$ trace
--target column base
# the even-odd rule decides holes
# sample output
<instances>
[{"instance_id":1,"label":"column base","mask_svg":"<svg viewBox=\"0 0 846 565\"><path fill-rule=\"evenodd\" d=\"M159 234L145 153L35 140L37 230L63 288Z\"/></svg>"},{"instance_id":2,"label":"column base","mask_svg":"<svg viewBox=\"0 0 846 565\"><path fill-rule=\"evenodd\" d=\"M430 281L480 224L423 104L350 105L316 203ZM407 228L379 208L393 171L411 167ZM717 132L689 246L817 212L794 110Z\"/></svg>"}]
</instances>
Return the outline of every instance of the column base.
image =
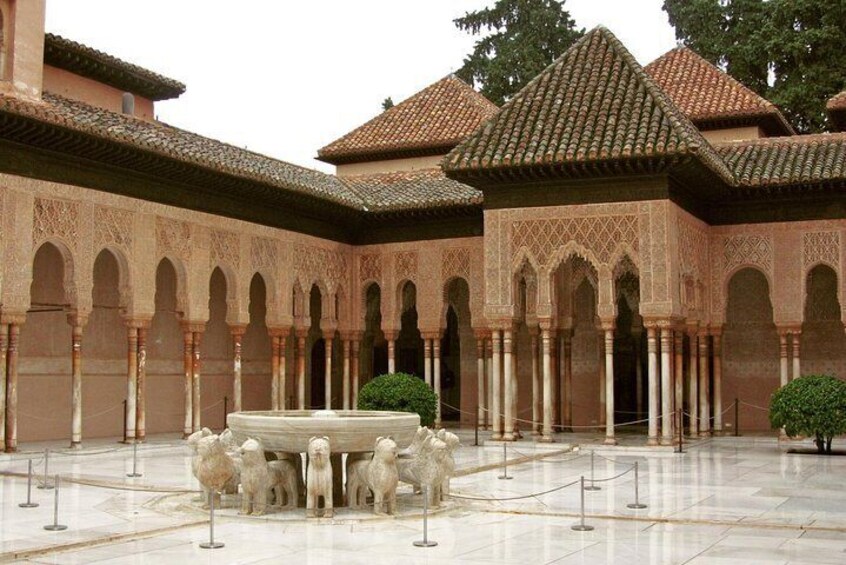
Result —
<instances>
[{"instance_id":1,"label":"column base","mask_svg":"<svg viewBox=\"0 0 846 565\"><path fill-rule=\"evenodd\" d=\"M660 440L660 445L665 446L670 446L675 445L678 443L672 438L662 437Z\"/></svg>"},{"instance_id":2,"label":"column base","mask_svg":"<svg viewBox=\"0 0 846 565\"><path fill-rule=\"evenodd\" d=\"M82 447L82 445L81 441L71 441L69 447L72 449L81 449Z\"/></svg>"},{"instance_id":3,"label":"column base","mask_svg":"<svg viewBox=\"0 0 846 565\"><path fill-rule=\"evenodd\" d=\"M5 453L15 453L18 451L16 446L6 446L5 451Z\"/></svg>"},{"instance_id":4,"label":"column base","mask_svg":"<svg viewBox=\"0 0 846 565\"><path fill-rule=\"evenodd\" d=\"M541 443L554 443L555 441L551 434L545 434L538 438L537 441Z\"/></svg>"},{"instance_id":5,"label":"column base","mask_svg":"<svg viewBox=\"0 0 846 565\"><path fill-rule=\"evenodd\" d=\"M723 436L724 434L723 430L721 429L717 429L715 428L713 432L713 435L719 437Z\"/></svg>"},{"instance_id":6,"label":"column base","mask_svg":"<svg viewBox=\"0 0 846 565\"><path fill-rule=\"evenodd\" d=\"M513 442L515 439L513 433L509 432L504 432L501 439L503 441Z\"/></svg>"},{"instance_id":7,"label":"column base","mask_svg":"<svg viewBox=\"0 0 846 565\"><path fill-rule=\"evenodd\" d=\"M534 436L540 436L541 434L542 433L538 430L532 430L531 435Z\"/></svg>"},{"instance_id":8,"label":"column base","mask_svg":"<svg viewBox=\"0 0 846 565\"><path fill-rule=\"evenodd\" d=\"M493 441L499 441L503 440L503 438L502 434L494 432L493 434L492 434L490 439Z\"/></svg>"},{"instance_id":9,"label":"column base","mask_svg":"<svg viewBox=\"0 0 846 565\"><path fill-rule=\"evenodd\" d=\"M711 432L709 431L703 431L699 432L699 437L702 438L708 438L712 436Z\"/></svg>"},{"instance_id":10,"label":"column base","mask_svg":"<svg viewBox=\"0 0 846 565\"><path fill-rule=\"evenodd\" d=\"M183 430L183 434L182 438L184 439L188 439L192 434L189 432L184 432Z\"/></svg>"},{"instance_id":11,"label":"column base","mask_svg":"<svg viewBox=\"0 0 846 565\"><path fill-rule=\"evenodd\" d=\"M657 437L648 437L646 445L649 446L658 446L659 442Z\"/></svg>"},{"instance_id":12,"label":"column base","mask_svg":"<svg viewBox=\"0 0 846 565\"><path fill-rule=\"evenodd\" d=\"M618 444L617 440L613 437L606 437L603 443L605 445L613 446Z\"/></svg>"}]
</instances>

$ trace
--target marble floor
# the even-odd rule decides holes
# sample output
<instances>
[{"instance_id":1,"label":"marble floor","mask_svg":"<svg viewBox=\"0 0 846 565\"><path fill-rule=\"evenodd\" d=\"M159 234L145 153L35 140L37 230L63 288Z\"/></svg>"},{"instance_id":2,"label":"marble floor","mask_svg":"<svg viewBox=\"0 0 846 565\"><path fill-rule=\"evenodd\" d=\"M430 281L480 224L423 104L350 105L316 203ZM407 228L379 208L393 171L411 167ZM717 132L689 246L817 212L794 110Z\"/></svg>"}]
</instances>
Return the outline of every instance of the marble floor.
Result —
<instances>
[{"instance_id":1,"label":"marble floor","mask_svg":"<svg viewBox=\"0 0 846 565\"><path fill-rule=\"evenodd\" d=\"M607 449L593 443L591 436L562 435L554 445L535 445L528 439L507 448L509 480L500 480L503 446L489 442L474 448L472 434L461 433L464 444L457 453L458 476L452 483L453 498L430 516L429 535L439 546L421 549L411 544L422 537L421 505L407 487L400 492L405 508L397 518L376 518L365 512L341 509L333 520L306 521L299 513L250 518L238 517L230 499L216 518L216 538L226 544L221 550L203 550L197 545L208 538L208 519L197 507L189 451L175 437L154 438L138 449L139 478L125 477L132 469L132 449L107 442L90 442L83 451L51 453L48 473L60 475L59 520L69 529L53 533L42 528L53 521L54 491L32 489L38 508L26 509L17 506L26 499L26 460L32 456L37 472L43 473L42 444L34 452L0 456L0 562L55 563L249 563L442 564L627 563L754 564L846 563L846 458L790 453L773 439L717 438L689 446L684 454L628 448ZM586 523L595 529L584 533L570 529L577 522L582 492L576 483L583 475L590 485L592 450L595 491L584 491ZM634 462L638 463L639 499L649 506L639 511L626 507L635 497Z\"/></svg>"}]
</instances>

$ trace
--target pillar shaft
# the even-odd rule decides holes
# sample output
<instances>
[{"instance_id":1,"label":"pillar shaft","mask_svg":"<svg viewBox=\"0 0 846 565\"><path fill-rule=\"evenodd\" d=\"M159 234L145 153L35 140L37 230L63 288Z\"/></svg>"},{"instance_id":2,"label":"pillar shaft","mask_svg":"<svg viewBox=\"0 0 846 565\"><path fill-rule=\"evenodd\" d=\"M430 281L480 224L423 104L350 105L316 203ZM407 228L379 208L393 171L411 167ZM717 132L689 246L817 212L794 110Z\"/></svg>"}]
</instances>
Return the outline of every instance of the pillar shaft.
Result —
<instances>
[{"instance_id":1,"label":"pillar shaft","mask_svg":"<svg viewBox=\"0 0 846 565\"><path fill-rule=\"evenodd\" d=\"M359 385L360 363L359 354L360 342L357 340L353 340L352 347L352 408L357 410Z\"/></svg>"},{"instance_id":2,"label":"pillar shaft","mask_svg":"<svg viewBox=\"0 0 846 565\"><path fill-rule=\"evenodd\" d=\"M396 372L396 364L395 353L396 340L394 336L386 336L387 340L388 350L388 373L392 374Z\"/></svg>"},{"instance_id":3,"label":"pillar shaft","mask_svg":"<svg viewBox=\"0 0 846 565\"><path fill-rule=\"evenodd\" d=\"M434 391L437 397L436 416L435 425L440 428L441 424L442 401L441 392L441 339L438 335L433 341L433 385Z\"/></svg>"},{"instance_id":4,"label":"pillar shaft","mask_svg":"<svg viewBox=\"0 0 846 565\"><path fill-rule=\"evenodd\" d=\"M552 383L552 372L550 351L551 347L550 329L543 329L541 335L543 382L543 417L542 440L552 442L552 420L553 416Z\"/></svg>"},{"instance_id":5,"label":"pillar shaft","mask_svg":"<svg viewBox=\"0 0 846 565\"><path fill-rule=\"evenodd\" d=\"M647 334L648 366L648 391L649 397L648 402L649 406L648 421L648 445L657 445L658 441L658 420L660 399L659 394L658 353L658 344L656 338L656 327L647 327Z\"/></svg>"},{"instance_id":6,"label":"pillar shaft","mask_svg":"<svg viewBox=\"0 0 846 565\"><path fill-rule=\"evenodd\" d=\"M239 412L243 410L242 399L242 350L243 332L233 328L232 332L233 344L233 412ZM272 378L271 383L271 410L277 410L278 406L275 395L278 382L278 344L276 336L271 334L271 374Z\"/></svg>"},{"instance_id":7,"label":"pillar shaft","mask_svg":"<svg viewBox=\"0 0 846 565\"><path fill-rule=\"evenodd\" d=\"M6 391L6 452L17 452L17 395L18 373L18 358L19 354L18 349L20 324L15 323L11 323L8 328L7 376Z\"/></svg>"},{"instance_id":8,"label":"pillar shaft","mask_svg":"<svg viewBox=\"0 0 846 565\"><path fill-rule=\"evenodd\" d=\"M7 368L8 338L8 324L0 322L0 448L5 450L6 428L6 412Z\"/></svg>"},{"instance_id":9,"label":"pillar shaft","mask_svg":"<svg viewBox=\"0 0 846 565\"><path fill-rule=\"evenodd\" d=\"M71 361L72 414L71 447L76 447L80 446L82 438L82 339L83 329L82 324L75 320L72 323Z\"/></svg>"},{"instance_id":10,"label":"pillar shaft","mask_svg":"<svg viewBox=\"0 0 846 565\"><path fill-rule=\"evenodd\" d=\"M183 434L186 438L193 432L193 391L192 376L193 354L193 333L188 329L183 332L183 364L184 386L184 415Z\"/></svg>"},{"instance_id":11,"label":"pillar shaft","mask_svg":"<svg viewBox=\"0 0 846 565\"><path fill-rule=\"evenodd\" d=\"M792 379L795 380L801 376L800 351L800 342L801 334L798 332L792 332L792 352L793 370Z\"/></svg>"},{"instance_id":12,"label":"pillar shaft","mask_svg":"<svg viewBox=\"0 0 846 565\"><path fill-rule=\"evenodd\" d=\"M673 378L674 384L674 409L671 417L673 424L673 433L674 437L683 434L682 424L678 417L679 412L682 408L684 404L684 368L683 333L680 331L675 331L673 344L674 352L674 374Z\"/></svg>"},{"instance_id":13,"label":"pillar shaft","mask_svg":"<svg viewBox=\"0 0 846 565\"><path fill-rule=\"evenodd\" d=\"M192 381L193 425L194 431L199 431L202 426L201 420L202 414L201 391L201 345L202 333L199 331L193 331Z\"/></svg>"},{"instance_id":14,"label":"pillar shaft","mask_svg":"<svg viewBox=\"0 0 846 565\"><path fill-rule=\"evenodd\" d=\"M137 390L137 354L138 332L138 328L130 325L127 329L127 341L128 345L127 356L126 409L125 420L126 436L127 441L134 441L136 437L136 412Z\"/></svg>"},{"instance_id":15,"label":"pillar shaft","mask_svg":"<svg viewBox=\"0 0 846 565\"><path fill-rule=\"evenodd\" d=\"M607 394L606 380L607 376L606 371L607 367L605 361L605 343L604 334L600 331L598 348L599 356L598 366L599 392L599 402L600 406L599 413L599 421L600 425L605 425L607 413L606 408L606 392Z\"/></svg>"},{"instance_id":16,"label":"pillar shaft","mask_svg":"<svg viewBox=\"0 0 846 565\"><path fill-rule=\"evenodd\" d=\"M486 392L487 400L486 405L488 409L485 414L486 422L486 428L491 431L493 423L493 373L493 358L494 354L493 349L493 343L492 339L488 339L487 342L486 353L487 357L486 364L486 377L487 381Z\"/></svg>"},{"instance_id":17,"label":"pillar shaft","mask_svg":"<svg viewBox=\"0 0 846 565\"><path fill-rule=\"evenodd\" d=\"M699 403L698 390L698 366L699 368L698 354L699 350L697 333L693 331L689 333L689 364L688 369L689 375L688 379L689 389L688 405L689 429L690 436L694 437L698 435L698 407Z\"/></svg>"},{"instance_id":18,"label":"pillar shaft","mask_svg":"<svg viewBox=\"0 0 846 565\"><path fill-rule=\"evenodd\" d=\"M278 338L274 333L270 333L271 345L271 410L280 410L279 400L280 392L280 347ZM241 403L241 381L240 358L241 352L240 337L235 337L235 357L236 361L235 380L235 412L240 411Z\"/></svg>"},{"instance_id":19,"label":"pillar shaft","mask_svg":"<svg viewBox=\"0 0 846 565\"><path fill-rule=\"evenodd\" d=\"M708 335L706 333L699 336L699 430L700 436L706 437L710 435L711 428L710 415L710 381L709 350Z\"/></svg>"},{"instance_id":20,"label":"pillar shaft","mask_svg":"<svg viewBox=\"0 0 846 565\"><path fill-rule=\"evenodd\" d=\"M614 328L605 328L604 333L605 364L606 410L606 432L605 445L616 445L615 433L614 392Z\"/></svg>"},{"instance_id":21,"label":"pillar shaft","mask_svg":"<svg viewBox=\"0 0 846 565\"><path fill-rule=\"evenodd\" d=\"M350 371L351 367L350 352L350 339L343 339L343 360L342 393L343 397L342 406L344 410L350 410Z\"/></svg>"},{"instance_id":22,"label":"pillar shaft","mask_svg":"<svg viewBox=\"0 0 846 565\"><path fill-rule=\"evenodd\" d=\"M539 343L538 336L534 333L530 336L531 358L532 382L532 408L531 415L533 432L538 432L541 425L540 422L542 411L540 398L541 386L540 381L539 350L538 352Z\"/></svg>"},{"instance_id":23,"label":"pillar shaft","mask_svg":"<svg viewBox=\"0 0 846 565\"><path fill-rule=\"evenodd\" d=\"M668 327L662 327L660 331L661 363L661 440L662 444L670 444L672 440L673 395L672 386L672 347L673 343L672 330Z\"/></svg>"},{"instance_id":24,"label":"pillar shaft","mask_svg":"<svg viewBox=\"0 0 846 565\"><path fill-rule=\"evenodd\" d=\"M482 428L484 424L485 392L485 341L483 337L477 337L477 410L476 423L477 427Z\"/></svg>"},{"instance_id":25,"label":"pillar shaft","mask_svg":"<svg viewBox=\"0 0 846 565\"><path fill-rule=\"evenodd\" d=\"M723 426L722 403L721 368L721 334L714 334L712 339L713 341L713 397L714 419L714 432L718 434L722 434Z\"/></svg>"},{"instance_id":26,"label":"pillar shaft","mask_svg":"<svg viewBox=\"0 0 846 565\"><path fill-rule=\"evenodd\" d=\"M787 332L779 332L779 339L780 346L779 350L780 382L780 386L783 387L787 385L789 381L789 369L788 346L788 336Z\"/></svg>"},{"instance_id":27,"label":"pillar shaft","mask_svg":"<svg viewBox=\"0 0 846 565\"><path fill-rule=\"evenodd\" d=\"M503 332L503 355L504 375L503 379L504 385L504 416L503 435L502 439L506 441L512 441L514 438L513 430L514 426L513 401L514 388L513 373L513 351L512 330L506 328Z\"/></svg>"},{"instance_id":28,"label":"pillar shaft","mask_svg":"<svg viewBox=\"0 0 846 565\"><path fill-rule=\"evenodd\" d=\"M492 439L497 440L502 439L501 412L501 399L500 384L502 381L502 358L501 353L502 343L500 330L494 330L492 333L492 350L493 354L492 365L493 374L492 379Z\"/></svg>"},{"instance_id":29,"label":"pillar shaft","mask_svg":"<svg viewBox=\"0 0 846 565\"><path fill-rule=\"evenodd\" d=\"M277 403L280 410L284 410L288 408L287 401L287 354L287 337L285 334L278 336L280 353L279 356L279 386Z\"/></svg>"},{"instance_id":30,"label":"pillar shaft","mask_svg":"<svg viewBox=\"0 0 846 565\"><path fill-rule=\"evenodd\" d=\"M297 347L297 407L301 410L305 409L305 394L306 360L306 336L304 333L300 333L297 337L298 338Z\"/></svg>"},{"instance_id":31,"label":"pillar shaft","mask_svg":"<svg viewBox=\"0 0 846 565\"><path fill-rule=\"evenodd\" d=\"M636 416L640 420L645 412L644 407L644 393L642 364L641 337L642 333L634 333L635 343L634 351L635 355L635 374Z\"/></svg>"},{"instance_id":32,"label":"pillar shaft","mask_svg":"<svg viewBox=\"0 0 846 565\"><path fill-rule=\"evenodd\" d=\"M563 386L564 390L563 394L564 400L562 422L566 428L570 428L572 424L573 395L572 374L572 339L569 331L565 331L563 337L563 347L562 354L564 358L564 369Z\"/></svg>"},{"instance_id":33,"label":"pillar shaft","mask_svg":"<svg viewBox=\"0 0 846 565\"><path fill-rule=\"evenodd\" d=\"M137 359L138 363L137 378L136 419L136 439L139 441L145 441L146 437L146 371L147 349L147 339L148 329L145 324L138 327L138 348Z\"/></svg>"},{"instance_id":34,"label":"pillar shaft","mask_svg":"<svg viewBox=\"0 0 846 565\"><path fill-rule=\"evenodd\" d=\"M332 409L332 386L333 354L333 338L328 335L325 339L325 355L324 392L324 405L327 410Z\"/></svg>"},{"instance_id":35,"label":"pillar shaft","mask_svg":"<svg viewBox=\"0 0 846 565\"><path fill-rule=\"evenodd\" d=\"M432 367L432 340L428 338L424 338L424 381L428 386L432 387L432 375L431 371Z\"/></svg>"}]
</instances>

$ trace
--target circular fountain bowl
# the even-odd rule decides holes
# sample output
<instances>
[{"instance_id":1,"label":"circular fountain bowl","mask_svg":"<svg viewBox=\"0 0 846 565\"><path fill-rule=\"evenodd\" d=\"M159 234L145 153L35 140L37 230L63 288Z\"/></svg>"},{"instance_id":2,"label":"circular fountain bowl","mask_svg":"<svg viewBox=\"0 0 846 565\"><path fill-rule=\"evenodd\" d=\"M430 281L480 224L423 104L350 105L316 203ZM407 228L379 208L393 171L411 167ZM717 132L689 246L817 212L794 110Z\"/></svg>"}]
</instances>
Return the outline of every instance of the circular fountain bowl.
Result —
<instances>
[{"instance_id":1,"label":"circular fountain bowl","mask_svg":"<svg viewBox=\"0 0 846 565\"><path fill-rule=\"evenodd\" d=\"M227 417L227 423L236 441L243 442L249 437L259 439L266 450L296 453L306 452L309 439L316 436L325 436L329 438L331 450L335 453L350 453L372 451L377 438L391 436L400 449L408 447L420 423L419 415L413 413L347 410L287 410L283 411L253 411L230 413Z\"/></svg>"}]
</instances>

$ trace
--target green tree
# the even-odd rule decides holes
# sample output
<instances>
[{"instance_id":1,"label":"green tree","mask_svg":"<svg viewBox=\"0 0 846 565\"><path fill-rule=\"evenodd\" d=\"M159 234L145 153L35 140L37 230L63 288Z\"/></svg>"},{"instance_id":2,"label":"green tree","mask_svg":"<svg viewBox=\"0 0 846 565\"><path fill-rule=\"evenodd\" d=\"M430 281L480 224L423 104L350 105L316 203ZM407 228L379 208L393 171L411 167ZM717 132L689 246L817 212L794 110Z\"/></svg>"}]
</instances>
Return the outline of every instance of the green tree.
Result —
<instances>
[{"instance_id":1,"label":"green tree","mask_svg":"<svg viewBox=\"0 0 846 565\"><path fill-rule=\"evenodd\" d=\"M846 87L846 6L842 0L665 0L663 6L679 40L753 90L778 105L799 132L821 132L826 127L825 101Z\"/></svg>"},{"instance_id":2,"label":"green tree","mask_svg":"<svg viewBox=\"0 0 846 565\"><path fill-rule=\"evenodd\" d=\"M382 111L386 111L391 108L394 107L394 103L392 99L392 97L388 96L390 97L385 98L382 103Z\"/></svg>"},{"instance_id":3,"label":"green tree","mask_svg":"<svg viewBox=\"0 0 846 565\"><path fill-rule=\"evenodd\" d=\"M794 380L777 390L771 398L769 416L771 425L775 428L783 428L789 436L805 435L814 437L819 453L831 454L832 437L846 433L846 382L831 376L817 375L807 375Z\"/></svg>"},{"instance_id":4,"label":"green tree","mask_svg":"<svg viewBox=\"0 0 846 565\"><path fill-rule=\"evenodd\" d=\"M463 65L456 74L470 84L481 88L481 92L494 103L501 105L517 92L551 63L584 34L584 29L576 29L574 21L564 7L565 0L497 0L493 7L467 13L453 21L457 28L470 34L482 36L476 43L472 52L464 60Z\"/></svg>"}]
</instances>

